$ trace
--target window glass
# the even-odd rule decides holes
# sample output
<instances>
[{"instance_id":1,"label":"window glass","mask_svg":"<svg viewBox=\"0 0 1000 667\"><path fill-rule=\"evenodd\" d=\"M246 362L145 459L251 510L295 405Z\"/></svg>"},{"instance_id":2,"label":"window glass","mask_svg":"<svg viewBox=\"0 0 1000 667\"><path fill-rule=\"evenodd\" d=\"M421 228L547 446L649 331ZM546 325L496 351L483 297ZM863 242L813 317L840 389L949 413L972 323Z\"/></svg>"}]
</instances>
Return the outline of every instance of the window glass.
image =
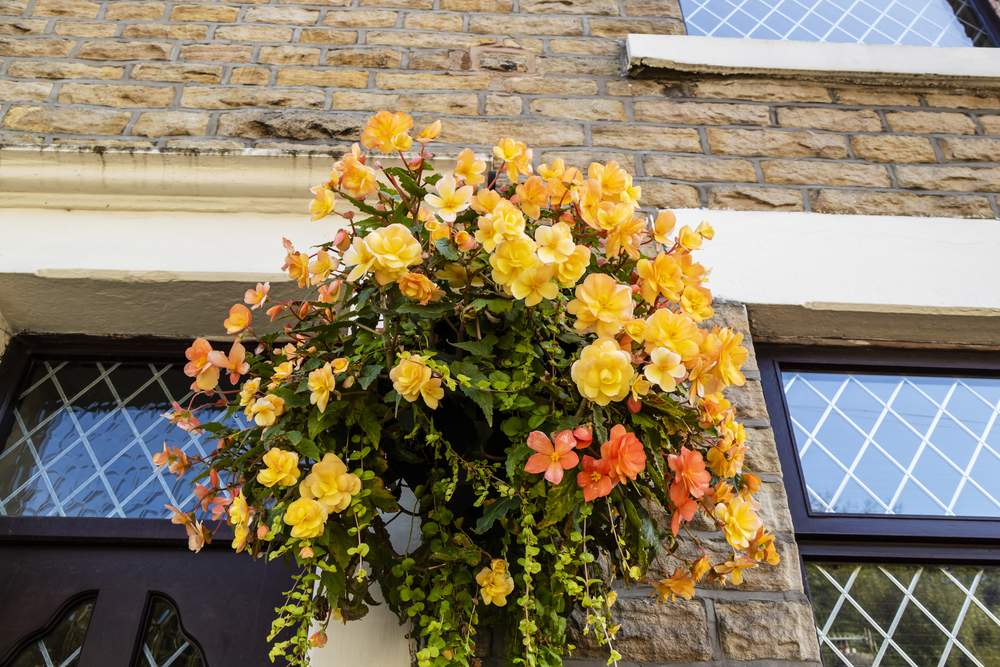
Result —
<instances>
[{"instance_id":1,"label":"window glass","mask_svg":"<svg viewBox=\"0 0 1000 667\"><path fill-rule=\"evenodd\" d=\"M994 379L782 371L782 379L796 447L801 462L812 512L944 516L1000 517L1000 380Z\"/></svg>"},{"instance_id":2,"label":"window glass","mask_svg":"<svg viewBox=\"0 0 1000 667\"><path fill-rule=\"evenodd\" d=\"M825 666L931 666L1000 665L1000 567L880 564L806 563L806 571Z\"/></svg>"},{"instance_id":3,"label":"window glass","mask_svg":"<svg viewBox=\"0 0 1000 667\"><path fill-rule=\"evenodd\" d=\"M680 0L688 35L785 40L955 47L993 45L967 0L824 0L805 2L797 0Z\"/></svg>"},{"instance_id":4,"label":"window glass","mask_svg":"<svg viewBox=\"0 0 1000 667\"><path fill-rule=\"evenodd\" d=\"M189 642L182 632L180 621L177 611L165 598L155 597L152 601L148 626L145 632L138 662L138 667L205 667L205 662L198 648Z\"/></svg>"},{"instance_id":5,"label":"window glass","mask_svg":"<svg viewBox=\"0 0 1000 667\"><path fill-rule=\"evenodd\" d=\"M61 361L34 360L15 407L13 428L0 454L0 515L141 518L158 518L170 515L163 505L190 506L192 497L190 480L178 480L165 469L156 470L152 457L166 445L178 447L190 456L206 454L206 442L170 424L161 414L170 412L174 400L186 404L191 395L191 381L177 364ZM202 423L221 416L220 411L207 408L196 413Z\"/></svg>"},{"instance_id":6,"label":"window glass","mask_svg":"<svg viewBox=\"0 0 1000 667\"><path fill-rule=\"evenodd\" d=\"M94 606L94 598L88 598L73 605L57 622L53 629L38 640L30 644L14 657L11 667L75 667L79 662L79 658Z\"/></svg>"}]
</instances>

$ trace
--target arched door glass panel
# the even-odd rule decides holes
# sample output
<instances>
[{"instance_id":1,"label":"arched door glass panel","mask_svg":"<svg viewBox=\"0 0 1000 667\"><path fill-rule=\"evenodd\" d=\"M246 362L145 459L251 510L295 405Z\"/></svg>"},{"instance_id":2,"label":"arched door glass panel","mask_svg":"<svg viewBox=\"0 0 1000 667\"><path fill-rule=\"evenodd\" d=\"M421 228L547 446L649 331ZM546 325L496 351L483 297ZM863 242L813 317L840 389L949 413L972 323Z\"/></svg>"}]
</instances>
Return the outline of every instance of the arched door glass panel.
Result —
<instances>
[{"instance_id":1,"label":"arched door glass panel","mask_svg":"<svg viewBox=\"0 0 1000 667\"><path fill-rule=\"evenodd\" d=\"M154 596L147 616L148 620L144 633L137 667L206 667L201 651L188 639L183 630L177 609L166 598Z\"/></svg>"},{"instance_id":2,"label":"arched door glass panel","mask_svg":"<svg viewBox=\"0 0 1000 667\"><path fill-rule=\"evenodd\" d=\"M89 597L73 604L59 616L51 630L32 642L15 655L12 661L6 664L12 667L75 667L78 662L94 606L95 597Z\"/></svg>"}]
</instances>

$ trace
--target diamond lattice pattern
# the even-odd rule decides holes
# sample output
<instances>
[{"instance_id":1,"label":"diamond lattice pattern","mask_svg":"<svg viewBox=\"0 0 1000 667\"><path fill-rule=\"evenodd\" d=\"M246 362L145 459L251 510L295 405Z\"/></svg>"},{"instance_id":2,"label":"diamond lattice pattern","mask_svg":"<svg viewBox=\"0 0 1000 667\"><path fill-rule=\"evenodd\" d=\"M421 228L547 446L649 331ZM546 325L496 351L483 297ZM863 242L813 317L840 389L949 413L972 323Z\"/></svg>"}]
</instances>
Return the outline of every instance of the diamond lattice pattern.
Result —
<instances>
[{"instance_id":1,"label":"diamond lattice pattern","mask_svg":"<svg viewBox=\"0 0 1000 667\"><path fill-rule=\"evenodd\" d=\"M155 363L117 363L62 361L34 361L15 409L13 429L0 455L0 515L141 518L160 518L170 514L163 506L191 507L193 497L189 480L177 480L164 469L156 471L152 458L165 444L179 447L190 456L207 453L201 439L169 424L161 415L171 410L172 402L190 400L190 380L178 365ZM197 413L203 422L222 416L205 409Z\"/></svg>"},{"instance_id":2,"label":"diamond lattice pattern","mask_svg":"<svg viewBox=\"0 0 1000 667\"><path fill-rule=\"evenodd\" d=\"M680 0L688 35L785 40L955 47L972 46L993 46L966 0Z\"/></svg>"},{"instance_id":3,"label":"diamond lattice pattern","mask_svg":"<svg viewBox=\"0 0 1000 667\"><path fill-rule=\"evenodd\" d=\"M860 667L895 666L928 667L963 666L995 667L1000 661L1000 567L806 563L806 570L824 662L827 667L846 665Z\"/></svg>"},{"instance_id":4,"label":"diamond lattice pattern","mask_svg":"<svg viewBox=\"0 0 1000 667\"><path fill-rule=\"evenodd\" d=\"M873 513L931 516L1000 516L1000 383L998 379L783 372L783 383L812 511L830 513Z\"/></svg>"}]
</instances>

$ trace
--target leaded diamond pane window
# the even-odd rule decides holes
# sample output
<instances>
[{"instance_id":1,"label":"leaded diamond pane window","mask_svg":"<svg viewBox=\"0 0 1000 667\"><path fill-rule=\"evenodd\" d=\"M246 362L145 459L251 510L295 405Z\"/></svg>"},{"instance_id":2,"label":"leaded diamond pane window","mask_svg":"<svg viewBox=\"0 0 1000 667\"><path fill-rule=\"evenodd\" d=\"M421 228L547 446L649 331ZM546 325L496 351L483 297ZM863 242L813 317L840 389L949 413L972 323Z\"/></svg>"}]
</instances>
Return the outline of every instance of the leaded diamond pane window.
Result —
<instances>
[{"instance_id":1,"label":"leaded diamond pane window","mask_svg":"<svg viewBox=\"0 0 1000 667\"><path fill-rule=\"evenodd\" d=\"M831 514L844 513L940 516L1000 517L1000 392L1000 379L825 372L785 372L781 376L795 443L812 512Z\"/></svg>"},{"instance_id":2,"label":"leaded diamond pane window","mask_svg":"<svg viewBox=\"0 0 1000 667\"><path fill-rule=\"evenodd\" d=\"M981 46L994 46L981 21L967 0L680 0L688 35L803 41L956 47Z\"/></svg>"},{"instance_id":3,"label":"leaded diamond pane window","mask_svg":"<svg viewBox=\"0 0 1000 667\"><path fill-rule=\"evenodd\" d=\"M1000 567L964 565L854 564L812 562L806 564L806 572L825 666L943 667L973 665L984 667L1000 665Z\"/></svg>"},{"instance_id":4,"label":"leaded diamond pane window","mask_svg":"<svg viewBox=\"0 0 1000 667\"><path fill-rule=\"evenodd\" d=\"M135 518L159 518L169 516L164 504L188 508L193 500L189 480L178 480L165 469L157 470L152 458L165 444L179 447L190 456L207 453L201 438L170 425L161 415L170 411L173 401L189 401L191 379L184 375L181 365L157 363L38 360L33 361L14 409L12 430L0 454L0 515ZM204 423L221 415L201 410L197 415Z\"/></svg>"}]
</instances>

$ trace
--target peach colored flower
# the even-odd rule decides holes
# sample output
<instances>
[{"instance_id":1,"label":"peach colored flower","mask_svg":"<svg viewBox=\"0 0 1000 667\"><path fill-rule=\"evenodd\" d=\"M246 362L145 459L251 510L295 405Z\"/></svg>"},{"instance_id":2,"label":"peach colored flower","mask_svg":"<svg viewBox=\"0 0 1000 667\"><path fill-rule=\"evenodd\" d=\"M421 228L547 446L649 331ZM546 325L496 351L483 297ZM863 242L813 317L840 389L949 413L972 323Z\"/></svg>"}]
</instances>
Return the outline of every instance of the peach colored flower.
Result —
<instances>
[{"instance_id":1,"label":"peach colored flower","mask_svg":"<svg viewBox=\"0 0 1000 667\"><path fill-rule=\"evenodd\" d=\"M637 260L640 256L640 246L642 242L642 234L645 230L646 222L641 218L633 218L614 227L608 235L605 252L606 257L611 258L617 257L623 249L630 259Z\"/></svg>"},{"instance_id":2,"label":"peach colored flower","mask_svg":"<svg viewBox=\"0 0 1000 667\"><path fill-rule=\"evenodd\" d=\"M615 195L622 193L628 186L630 179L628 172L624 169L615 161L609 161L605 166L595 162L591 163L588 169L588 178L595 179L599 182L603 193L609 198Z\"/></svg>"},{"instance_id":3,"label":"peach colored flower","mask_svg":"<svg viewBox=\"0 0 1000 667\"><path fill-rule=\"evenodd\" d=\"M240 376L249 372L249 365L245 360L246 349L237 341L235 341L229 353L228 358L222 351L212 351L209 355L209 360L221 369L226 369L229 373L229 380L231 384L236 384L239 380Z\"/></svg>"},{"instance_id":4,"label":"peach colored flower","mask_svg":"<svg viewBox=\"0 0 1000 667\"><path fill-rule=\"evenodd\" d=\"M191 389L202 391L210 391L217 386L219 377L219 368L210 362L209 355L213 351L211 345L206 339L198 338L193 343L184 353L188 361L183 370L188 377L196 378Z\"/></svg>"},{"instance_id":5,"label":"peach colored flower","mask_svg":"<svg viewBox=\"0 0 1000 667\"><path fill-rule=\"evenodd\" d=\"M711 317L715 313L711 305L712 301L712 296L710 291L706 288L700 287L696 287L688 285L684 289L681 295L680 304L682 310L686 313L696 322L700 322Z\"/></svg>"},{"instance_id":6,"label":"peach colored flower","mask_svg":"<svg viewBox=\"0 0 1000 667\"><path fill-rule=\"evenodd\" d=\"M600 336L614 336L620 331L626 322L632 319L634 304L631 291L628 286L617 283L612 276L600 273L594 273L587 276L582 285L577 286L575 292L576 297L567 304L568 313L578 316L574 325L578 332L583 333L594 331Z\"/></svg>"},{"instance_id":7,"label":"peach colored flower","mask_svg":"<svg viewBox=\"0 0 1000 667\"><path fill-rule=\"evenodd\" d=\"M375 276L380 285L384 285L393 282L407 272L407 267L418 264L422 261L420 244L403 224L394 223L389 226L372 231L364 240L375 259Z\"/></svg>"},{"instance_id":8,"label":"peach colored flower","mask_svg":"<svg viewBox=\"0 0 1000 667\"><path fill-rule=\"evenodd\" d=\"M429 125L422 131L418 134L417 140L425 144L425 143L434 139L440 134L442 128L442 124L440 120L436 120Z\"/></svg>"},{"instance_id":9,"label":"peach colored flower","mask_svg":"<svg viewBox=\"0 0 1000 667\"><path fill-rule=\"evenodd\" d=\"M493 252L498 245L504 241L514 241L524 238L525 220L523 213L507 200L503 199L488 213L478 218L478 230L475 234L475 240L482 245L487 252Z\"/></svg>"},{"instance_id":10,"label":"peach colored flower","mask_svg":"<svg viewBox=\"0 0 1000 667\"><path fill-rule=\"evenodd\" d=\"M456 167L454 173L455 177L464 181L466 185L474 186L485 182L485 177L483 173L486 169L486 164L484 160L475 158L473 151L469 148L465 148L458 154Z\"/></svg>"},{"instance_id":11,"label":"peach colored flower","mask_svg":"<svg viewBox=\"0 0 1000 667\"><path fill-rule=\"evenodd\" d=\"M566 223L558 222L550 226L540 225L535 232L535 240L538 245L537 255L541 261L548 264L560 264L567 261L573 254L577 247L573 240L571 228Z\"/></svg>"},{"instance_id":12,"label":"peach colored flower","mask_svg":"<svg viewBox=\"0 0 1000 667\"><path fill-rule=\"evenodd\" d=\"M298 453L286 451L273 447L263 456L262 461L265 467L259 471L256 477L257 481L266 487L270 488L276 485L283 486L291 486L296 483L300 475L298 464Z\"/></svg>"},{"instance_id":13,"label":"peach colored flower","mask_svg":"<svg viewBox=\"0 0 1000 667\"><path fill-rule=\"evenodd\" d=\"M321 219L329 215L334 211L336 203L335 196L331 190L324 186L321 186L313 189L314 193L314 198L309 207L311 215L311 220L314 221Z\"/></svg>"},{"instance_id":14,"label":"peach colored flower","mask_svg":"<svg viewBox=\"0 0 1000 667\"><path fill-rule=\"evenodd\" d=\"M340 182L341 187L352 197L356 199L363 199L368 196L375 195L378 191L375 171L365 165L352 153L346 153L342 162L343 175Z\"/></svg>"},{"instance_id":15,"label":"peach colored flower","mask_svg":"<svg viewBox=\"0 0 1000 667\"><path fill-rule=\"evenodd\" d=\"M505 240L497 245L494 253L490 256L489 260L493 270L491 275L494 281L502 286L512 283L524 269L534 268L539 262L535 253L536 245L532 239L526 235L513 240Z\"/></svg>"},{"instance_id":16,"label":"peach colored flower","mask_svg":"<svg viewBox=\"0 0 1000 667\"><path fill-rule=\"evenodd\" d=\"M733 584L738 585L742 584L743 580L743 570L750 569L757 567L757 563L750 557L742 553L735 554L724 563L714 567L715 572L722 575L722 581L728 573Z\"/></svg>"},{"instance_id":17,"label":"peach colored flower","mask_svg":"<svg viewBox=\"0 0 1000 667\"><path fill-rule=\"evenodd\" d=\"M185 431L195 434L200 434L202 431L198 428L200 421L194 416L190 410L183 409L178 402L174 401L172 406L174 412L161 414L161 416L169 419L171 424L175 424Z\"/></svg>"},{"instance_id":18,"label":"peach colored flower","mask_svg":"<svg viewBox=\"0 0 1000 667\"><path fill-rule=\"evenodd\" d=\"M392 114L387 111L380 111L375 115L369 118L360 141L368 149L377 149L383 153L390 153L409 150L412 145L412 139L408 133L413 126L412 118L407 114L400 112Z\"/></svg>"},{"instance_id":19,"label":"peach colored flower","mask_svg":"<svg viewBox=\"0 0 1000 667\"><path fill-rule=\"evenodd\" d=\"M669 393L676 389L677 382L684 378L687 372L678 354L665 348L654 348L650 354L650 363L644 368L644 375L649 381L658 385L662 391Z\"/></svg>"},{"instance_id":20,"label":"peach colored flower","mask_svg":"<svg viewBox=\"0 0 1000 667\"><path fill-rule=\"evenodd\" d=\"M350 363L348 359L342 358L338 358L333 360L332 365L332 370L335 375L341 374L347 371L349 367Z\"/></svg>"},{"instance_id":21,"label":"peach colored flower","mask_svg":"<svg viewBox=\"0 0 1000 667\"><path fill-rule=\"evenodd\" d=\"M553 300L558 294L558 286L552 281L553 275L553 268L549 265L542 265L535 268L527 268L521 271L509 285L511 292L515 298L524 300L526 305L530 307L537 305L542 299Z\"/></svg>"},{"instance_id":22,"label":"peach colored flower","mask_svg":"<svg viewBox=\"0 0 1000 667\"><path fill-rule=\"evenodd\" d=\"M661 580L655 584L651 597L657 597L659 602L664 603L668 601L675 601L677 596L687 600L693 599L695 592L694 587L694 583L689 573L680 568L676 568L672 576Z\"/></svg>"},{"instance_id":23,"label":"peach colored flower","mask_svg":"<svg viewBox=\"0 0 1000 667\"><path fill-rule=\"evenodd\" d=\"M672 502L679 507L685 503L691 498L698 499L702 497L708 489L711 479L711 475L705 468L705 463L701 453L682 447L678 455L668 454L668 463L670 468L674 473L674 478L670 488L670 497Z\"/></svg>"},{"instance_id":24,"label":"peach colored flower","mask_svg":"<svg viewBox=\"0 0 1000 667\"><path fill-rule=\"evenodd\" d=\"M438 288L426 275L412 272L409 272L402 276L396 281L402 294L407 297L424 305L432 301L437 301L444 295L444 291Z\"/></svg>"},{"instance_id":25,"label":"peach colored flower","mask_svg":"<svg viewBox=\"0 0 1000 667\"><path fill-rule=\"evenodd\" d=\"M583 456L583 471L577 474L577 483L583 490L584 501L591 502L597 498L609 495L613 485L609 476L611 468L610 463L602 459L596 459L590 456Z\"/></svg>"},{"instance_id":26,"label":"peach colored flower","mask_svg":"<svg viewBox=\"0 0 1000 667\"><path fill-rule=\"evenodd\" d=\"M554 443L540 431L535 431L529 434L527 441L528 447L537 452L527 460L524 470L529 473L536 474L544 472L544 478L550 482L557 485L563 480L564 470L575 467L579 462L579 457L574 450L577 442L571 431L566 430L554 436Z\"/></svg>"},{"instance_id":27,"label":"peach colored flower","mask_svg":"<svg viewBox=\"0 0 1000 667\"><path fill-rule=\"evenodd\" d=\"M676 506L671 519L671 528L672 534L676 537L678 534L681 520L688 522L692 520L699 506L697 501L690 499L681 504Z\"/></svg>"},{"instance_id":28,"label":"peach colored flower","mask_svg":"<svg viewBox=\"0 0 1000 667\"><path fill-rule=\"evenodd\" d=\"M325 408L329 400L330 393L335 390L336 383L333 376L331 364L327 363L321 368L311 371L308 378L308 387L311 392L310 399L310 403L316 405L321 413L325 412Z\"/></svg>"},{"instance_id":29,"label":"peach colored flower","mask_svg":"<svg viewBox=\"0 0 1000 667\"><path fill-rule=\"evenodd\" d=\"M676 223L676 215L671 211L660 211L653 224L652 234L655 241L661 244L670 245L670 240L669 235L672 231Z\"/></svg>"},{"instance_id":30,"label":"peach colored flower","mask_svg":"<svg viewBox=\"0 0 1000 667\"><path fill-rule=\"evenodd\" d=\"M541 213L541 208L548 207L549 197L549 192L543 180L537 176L531 176L523 183L516 186L516 194L518 199L518 203L521 209L528 217L537 219Z\"/></svg>"},{"instance_id":31,"label":"peach colored flower","mask_svg":"<svg viewBox=\"0 0 1000 667\"><path fill-rule=\"evenodd\" d=\"M699 354L699 346L702 341L703 337L696 324L687 315L674 313L666 309L660 309L653 313L646 321L646 326L644 334L644 342L648 352L658 347L662 347L678 354L683 362L688 362L696 358Z\"/></svg>"},{"instance_id":32,"label":"peach colored flower","mask_svg":"<svg viewBox=\"0 0 1000 667\"><path fill-rule=\"evenodd\" d=\"M445 222L454 222L458 214L470 207L474 189L472 185L458 187L454 176L444 175L434 186L438 193L437 195L429 194L425 196L424 201L430 210Z\"/></svg>"},{"instance_id":33,"label":"peach colored flower","mask_svg":"<svg viewBox=\"0 0 1000 667\"><path fill-rule=\"evenodd\" d=\"M679 292L684 288L681 270L673 256L661 252L652 261L644 258L639 260L636 266L636 272L640 280L640 293L645 301L654 305L659 295L665 297L668 301L676 303L680 300Z\"/></svg>"},{"instance_id":34,"label":"peach colored flower","mask_svg":"<svg viewBox=\"0 0 1000 667\"><path fill-rule=\"evenodd\" d=\"M565 287L573 287L584 274L589 266L591 258L591 251L588 247L581 245L577 245L572 254L564 262L555 264L555 274L560 283Z\"/></svg>"},{"instance_id":35,"label":"peach colored flower","mask_svg":"<svg viewBox=\"0 0 1000 667\"><path fill-rule=\"evenodd\" d=\"M613 401L621 401L628 395L635 373L628 353L622 350L614 338L602 337L583 349L580 359L574 362L571 368L571 376L582 396L602 406L606 406Z\"/></svg>"},{"instance_id":36,"label":"peach colored flower","mask_svg":"<svg viewBox=\"0 0 1000 667\"><path fill-rule=\"evenodd\" d=\"M470 235L467 231L461 229L455 236L454 241L459 250L463 252L467 252L475 248L477 244L474 237Z\"/></svg>"},{"instance_id":37,"label":"peach colored flower","mask_svg":"<svg viewBox=\"0 0 1000 667\"><path fill-rule=\"evenodd\" d=\"M229 316L223 323L229 334L233 334L241 332L248 328L251 322L251 314L249 309L245 306L241 304L235 304L230 308Z\"/></svg>"},{"instance_id":38,"label":"peach colored flower","mask_svg":"<svg viewBox=\"0 0 1000 667\"><path fill-rule=\"evenodd\" d=\"M408 358L402 360L390 372L390 378L397 393L409 402L415 402L418 397L423 397L425 404L432 409L436 409L438 402L444 395L440 378L432 378L432 371L423 361L419 355L412 355Z\"/></svg>"},{"instance_id":39,"label":"peach colored flower","mask_svg":"<svg viewBox=\"0 0 1000 667\"><path fill-rule=\"evenodd\" d=\"M592 432L590 428L586 427L579 427L573 430L573 434L577 441L577 449L580 449L589 447L592 441Z\"/></svg>"},{"instance_id":40,"label":"peach colored flower","mask_svg":"<svg viewBox=\"0 0 1000 667\"><path fill-rule=\"evenodd\" d=\"M609 462L611 479L614 485L625 479L635 479L646 467L646 454L642 444L634 434L626 431L624 426L619 424L613 427L609 435L609 441L602 444L601 451L602 459Z\"/></svg>"},{"instance_id":41,"label":"peach colored flower","mask_svg":"<svg viewBox=\"0 0 1000 667\"><path fill-rule=\"evenodd\" d=\"M358 475L348 472L348 468L340 458L334 454L328 452L319 463L314 464L311 471L299 485L299 490L302 497L314 499L318 501L328 513L339 513L346 509L350 504L352 497L357 495L362 490L362 482Z\"/></svg>"},{"instance_id":42,"label":"peach colored flower","mask_svg":"<svg viewBox=\"0 0 1000 667\"><path fill-rule=\"evenodd\" d=\"M169 447L164 443L162 452L154 455L153 460L158 469L168 465L168 471L172 474L176 474L178 479L182 476L185 471L191 466L191 462L184 452L177 447Z\"/></svg>"},{"instance_id":43,"label":"peach colored flower","mask_svg":"<svg viewBox=\"0 0 1000 667\"><path fill-rule=\"evenodd\" d=\"M251 311L261 306L266 302L268 293L270 286L268 281L264 283L258 283L255 289L250 289L246 292L244 301L246 304L251 306Z\"/></svg>"}]
</instances>

